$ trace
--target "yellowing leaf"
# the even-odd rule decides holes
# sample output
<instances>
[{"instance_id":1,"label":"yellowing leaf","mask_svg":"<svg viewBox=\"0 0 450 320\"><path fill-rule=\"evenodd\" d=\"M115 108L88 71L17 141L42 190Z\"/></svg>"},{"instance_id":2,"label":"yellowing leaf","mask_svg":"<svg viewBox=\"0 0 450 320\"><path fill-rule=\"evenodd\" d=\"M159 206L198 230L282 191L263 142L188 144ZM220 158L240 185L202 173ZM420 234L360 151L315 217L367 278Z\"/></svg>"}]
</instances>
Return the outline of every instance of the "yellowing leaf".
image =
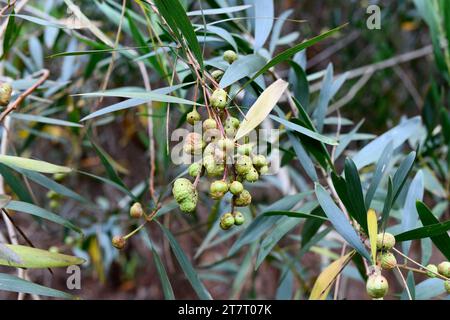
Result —
<instances>
[{"instance_id":1,"label":"yellowing leaf","mask_svg":"<svg viewBox=\"0 0 450 320\"><path fill-rule=\"evenodd\" d=\"M55 165L44 161L36 160L20 157L4 155L0 155L0 162L6 165L34 171L45 173L67 173L71 171L71 169L67 167Z\"/></svg>"},{"instance_id":2,"label":"yellowing leaf","mask_svg":"<svg viewBox=\"0 0 450 320\"><path fill-rule=\"evenodd\" d=\"M288 83L281 79L279 79L265 89L255 102L247 113L236 135L236 141L245 136L249 133L255 128L267 117L278 101L281 97L283 93L288 87Z\"/></svg>"},{"instance_id":3,"label":"yellowing leaf","mask_svg":"<svg viewBox=\"0 0 450 320\"><path fill-rule=\"evenodd\" d=\"M336 260L332 263L324 270L322 272L317 279L314 285L310 295L309 300L325 300L330 290L332 285L336 278L350 260L354 254L356 250L352 250L352 251Z\"/></svg>"},{"instance_id":4,"label":"yellowing leaf","mask_svg":"<svg viewBox=\"0 0 450 320\"><path fill-rule=\"evenodd\" d=\"M26 246L5 244L0 247L0 265L21 268L45 268L64 267L81 264L85 262L85 260L81 258L58 253L54 253L44 250Z\"/></svg>"},{"instance_id":5,"label":"yellowing leaf","mask_svg":"<svg viewBox=\"0 0 450 320\"><path fill-rule=\"evenodd\" d=\"M371 209L369 209L367 213L367 217L368 231L371 249L373 261L374 265L376 262L376 250L377 252L376 246L378 230L377 221L377 216L375 210Z\"/></svg>"}]
</instances>

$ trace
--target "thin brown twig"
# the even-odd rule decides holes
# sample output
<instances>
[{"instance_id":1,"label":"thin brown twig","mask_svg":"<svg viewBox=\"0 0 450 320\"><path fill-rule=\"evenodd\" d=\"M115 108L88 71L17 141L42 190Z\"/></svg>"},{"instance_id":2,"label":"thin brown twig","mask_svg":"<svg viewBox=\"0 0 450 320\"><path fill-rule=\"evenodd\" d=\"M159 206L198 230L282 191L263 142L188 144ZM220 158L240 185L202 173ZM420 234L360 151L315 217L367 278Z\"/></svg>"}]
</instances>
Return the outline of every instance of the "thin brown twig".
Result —
<instances>
[{"instance_id":1,"label":"thin brown twig","mask_svg":"<svg viewBox=\"0 0 450 320\"><path fill-rule=\"evenodd\" d=\"M14 102L10 103L7 107L0 115L0 124L4 120L6 116L13 111L18 108L18 106L22 103L24 99L39 87L42 83L46 81L50 74L49 70L45 69L42 70L38 72L43 74L42 75L36 82L36 83L29 88L20 95Z\"/></svg>"}]
</instances>

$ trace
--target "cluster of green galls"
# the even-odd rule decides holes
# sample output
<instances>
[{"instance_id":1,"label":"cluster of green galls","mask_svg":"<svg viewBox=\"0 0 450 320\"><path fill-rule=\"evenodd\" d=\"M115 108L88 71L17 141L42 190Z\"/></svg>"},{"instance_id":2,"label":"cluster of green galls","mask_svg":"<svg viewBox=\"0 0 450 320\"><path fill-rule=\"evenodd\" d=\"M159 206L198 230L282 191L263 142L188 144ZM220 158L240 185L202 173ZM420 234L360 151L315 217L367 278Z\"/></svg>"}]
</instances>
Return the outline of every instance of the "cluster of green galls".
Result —
<instances>
[{"instance_id":1,"label":"cluster of green galls","mask_svg":"<svg viewBox=\"0 0 450 320\"><path fill-rule=\"evenodd\" d=\"M269 171L269 164L265 156L253 153L254 145L249 143L238 145L235 138L241 124L238 118L231 116L225 109L229 103L227 91L218 87L211 94L208 100L213 112L207 112L210 116L202 122L202 134L193 131L186 136L182 150L189 155L202 155L201 160L190 165L188 169L188 175L197 180L194 184L188 178L179 178L174 182L172 192L175 199L179 205L180 210L187 213L193 212L197 206L198 196L196 186L199 178L205 176L212 178L222 178L212 182L210 186L210 197L216 200L220 199L229 192L233 195L233 212L225 213L220 220L220 227L225 230L229 229L234 225L240 225L244 223L244 217L242 213L234 210L234 207L241 207L248 206L252 200L250 192L244 188L243 183L248 182L253 183ZM186 120L189 124L195 125L203 119L195 107L186 116ZM237 55L234 51L228 50L223 55L224 60L231 64L237 59ZM211 74L217 81L223 75L223 71L215 70Z\"/></svg>"},{"instance_id":2,"label":"cluster of green galls","mask_svg":"<svg viewBox=\"0 0 450 320\"><path fill-rule=\"evenodd\" d=\"M369 276L366 285L367 292L370 297L374 299L382 299L388 291L389 287L387 279L381 275L381 269L390 270L397 266L397 261L395 255L390 251L395 245L395 237L389 233L386 232L377 234L377 240L376 244L378 252L377 255L377 267L375 272ZM450 269L450 262L444 261L437 266L433 264L429 264L424 271L428 277L433 278L439 275L448 279L444 280L444 286L447 292L450 293Z\"/></svg>"}]
</instances>

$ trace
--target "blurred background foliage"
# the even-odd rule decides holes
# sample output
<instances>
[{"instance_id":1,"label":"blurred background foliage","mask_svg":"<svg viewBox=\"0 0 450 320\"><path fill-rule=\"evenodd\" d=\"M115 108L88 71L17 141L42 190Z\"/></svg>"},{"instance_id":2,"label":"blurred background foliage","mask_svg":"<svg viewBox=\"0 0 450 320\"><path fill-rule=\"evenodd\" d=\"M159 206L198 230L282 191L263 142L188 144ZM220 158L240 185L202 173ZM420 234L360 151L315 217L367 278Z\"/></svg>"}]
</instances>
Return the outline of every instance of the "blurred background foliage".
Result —
<instances>
[{"instance_id":1,"label":"blurred background foliage","mask_svg":"<svg viewBox=\"0 0 450 320\"><path fill-rule=\"evenodd\" d=\"M203 203L192 217L181 214L169 194L171 181L187 168L172 165L170 158L167 132L184 125L190 105L153 102L151 110L144 103L84 121L93 112L123 101L120 95L98 96L104 89L143 90L144 86L139 62L143 62L152 90L182 83L187 87L176 90L177 96L193 100L193 76L177 58L172 47L153 47L155 40L171 43L171 39L145 1L126 1L126 11L122 18L122 1L31 1L18 1L10 15L1 17L3 26L1 81L11 81L16 94L30 87L37 72L47 67L50 78L9 117L8 154L60 164L77 170L65 176L51 178L62 185L55 186L43 178L17 172L1 163L0 170L6 185L5 193L20 201L34 204L68 219L83 230L84 237L69 229L18 213L13 213L16 222L35 245L84 258L81 289L71 293L86 299L145 299L214 297L219 299L238 298L260 298L303 299L308 297L315 280L323 268L340 256L342 246L332 231L313 219L274 233L257 225L268 236L254 235L244 228L225 234L217 228L216 218L230 206L224 201L214 202L200 194ZM393 173L408 151L419 149L414 168L393 209L391 226L398 228L412 178L420 171L424 176L426 194L423 199L441 221L448 221L450 124L449 115L450 61L448 41L450 33L450 7L447 1L293 1L274 1L274 17L290 16L279 28L280 34L274 41L274 30L261 54L266 59L324 31L349 23L343 29L295 56L294 60L301 70L299 75L287 60L275 67L277 74L290 82L293 93L311 115L323 88L321 80L326 71L346 77L327 107L341 110L326 117L327 134L335 136L337 116L342 116L342 134L348 134L364 118L357 135L351 138L343 154L354 155L369 141L415 116L422 115L422 124L414 126L404 149L399 148L389 168ZM269 177L255 184L254 206L244 210L246 217L259 217L261 212L299 210L298 203L305 199L300 209L312 211L314 185L296 158L296 151L288 140L283 140L285 170L277 177ZM283 19L255 18L251 10L241 10L231 14L234 18L216 25L227 31L206 36L199 30L197 35L201 46L205 42L204 58L208 70L220 64L222 52L236 44L241 55L251 54L254 26L272 20L275 25ZM132 202L139 199L150 213L157 204L149 195L150 158L149 117L155 144L155 185L161 200L157 220L132 237L123 251L117 251L111 244L112 235L128 233L140 224L127 215ZM341 298L365 298L363 276L358 272L359 262L345 269ZM34 282L66 292L66 274L64 269L53 269L54 275L43 269L29 271L26 276ZM187 12L252 4L256 1L208 0L204 1L180 1ZM424 276L413 277L410 272L407 283L415 285L416 298L447 298L434 282L423 284ZM424 262L442 260L444 255L426 240L413 242L412 256ZM369 30L366 25L370 3L381 7L381 29ZM245 111L261 90L253 84L241 102ZM375 196L378 213L382 210L388 182L384 176L383 186ZM368 186L374 170L373 166L360 170L363 186ZM392 298L405 296L399 277L392 284ZM198 29L205 23L201 14L189 16ZM227 18L227 14L205 16L208 22ZM305 247L305 228L316 241ZM343 156L334 163L340 173L344 167ZM15 298L17 294L0 291L1 298ZM12 274L11 268L0 266L0 272ZM287 114L290 110L285 101L279 104ZM0 229L5 236L8 232L2 222ZM47 194L49 189L58 192L57 196ZM261 256L264 244L270 249ZM274 81L269 75L265 85ZM92 97L79 96L86 93L93 93ZM307 85L301 75L308 76Z\"/></svg>"}]
</instances>

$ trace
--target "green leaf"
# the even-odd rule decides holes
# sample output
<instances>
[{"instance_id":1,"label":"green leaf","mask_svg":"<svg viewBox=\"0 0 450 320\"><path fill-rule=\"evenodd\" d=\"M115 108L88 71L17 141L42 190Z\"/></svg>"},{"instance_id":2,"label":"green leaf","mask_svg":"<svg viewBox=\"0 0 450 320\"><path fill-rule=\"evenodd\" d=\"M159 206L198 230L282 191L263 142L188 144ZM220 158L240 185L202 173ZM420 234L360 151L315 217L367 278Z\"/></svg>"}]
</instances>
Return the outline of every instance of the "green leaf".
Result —
<instances>
[{"instance_id":1,"label":"green leaf","mask_svg":"<svg viewBox=\"0 0 450 320\"><path fill-rule=\"evenodd\" d=\"M71 127L82 127L84 126L77 123L62 120L46 117L36 115L12 113L11 117L15 119L20 120L31 122L36 122L54 125L64 126Z\"/></svg>"},{"instance_id":2,"label":"green leaf","mask_svg":"<svg viewBox=\"0 0 450 320\"><path fill-rule=\"evenodd\" d=\"M240 57L230 65L225 71L220 81L219 85L221 88L225 88L246 77L250 77L262 67L265 65L266 61L261 55L257 54L253 54Z\"/></svg>"},{"instance_id":3,"label":"green leaf","mask_svg":"<svg viewBox=\"0 0 450 320\"><path fill-rule=\"evenodd\" d=\"M68 220L58 215L37 206L32 204L20 201L16 201L12 200L14 201L10 201L6 207L6 209L25 213L45 219L61 225L74 231L82 234L82 232L80 228L76 226Z\"/></svg>"},{"instance_id":4,"label":"green leaf","mask_svg":"<svg viewBox=\"0 0 450 320\"><path fill-rule=\"evenodd\" d=\"M185 99L172 96L165 94L160 94L153 91L132 91L121 89L111 89L113 90L108 90L101 92L95 92L78 94L78 96L93 97L114 97L133 98L144 99L146 100L162 102L178 104L197 105L201 105L199 103Z\"/></svg>"},{"instance_id":5,"label":"green leaf","mask_svg":"<svg viewBox=\"0 0 450 320\"><path fill-rule=\"evenodd\" d=\"M423 225L426 226L437 224L440 222L433 214L429 208L422 202L418 201L416 204L416 208L418 212L419 217ZM450 236L446 233L440 235L434 236L430 236L431 239L436 246L449 261L450 259Z\"/></svg>"},{"instance_id":6,"label":"green leaf","mask_svg":"<svg viewBox=\"0 0 450 320\"><path fill-rule=\"evenodd\" d=\"M393 177L393 198L392 203L396 203L395 202L401 191L406 181L408 176L412 169L416 156L416 152L413 151L403 160Z\"/></svg>"},{"instance_id":7,"label":"green leaf","mask_svg":"<svg viewBox=\"0 0 450 320\"><path fill-rule=\"evenodd\" d=\"M6 259L2 256L0 256L0 265L21 268L44 268L67 267L73 265L79 265L85 262L85 260L78 257L66 255L58 253L54 253L44 250L26 246L18 245L2 244L0 247L0 253L5 249L13 253L15 258L13 262L9 259Z\"/></svg>"},{"instance_id":8,"label":"green leaf","mask_svg":"<svg viewBox=\"0 0 450 320\"><path fill-rule=\"evenodd\" d=\"M157 221L156 221L161 229L168 240L174 254L187 278L200 299L205 300L211 300L212 298L210 294L200 280L199 276L195 270L177 241L167 228L166 228Z\"/></svg>"},{"instance_id":9,"label":"green leaf","mask_svg":"<svg viewBox=\"0 0 450 320\"><path fill-rule=\"evenodd\" d=\"M225 14L242 11L252 7L252 5L242 5L238 6L228 6L223 8L219 8L207 9L191 11L187 12L187 16L217 15L221 14Z\"/></svg>"},{"instance_id":10,"label":"green leaf","mask_svg":"<svg viewBox=\"0 0 450 320\"><path fill-rule=\"evenodd\" d=\"M410 230L417 225L418 218L418 214L416 208L416 201L420 201L423 199L424 191L424 184L423 175L421 170L419 170L410 185L408 191L402 213L401 228L403 232ZM403 253L408 254L410 247L411 243L409 241L402 244Z\"/></svg>"},{"instance_id":11,"label":"green leaf","mask_svg":"<svg viewBox=\"0 0 450 320\"><path fill-rule=\"evenodd\" d=\"M351 159L347 158L345 161L345 170L346 184L348 196L353 214L358 219L356 219L363 229L367 232L367 210L365 206L361 183L359 176L358 171L354 163Z\"/></svg>"},{"instance_id":12,"label":"green leaf","mask_svg":"<svg viewBox=\"0 0 450 320\"><path fill-rule=\"evenodd\" d=\"M255 32L254 51L256 52L263 47L272 29L274 18L274 5L273 0L259 0L254 2L255 22Z\"/></svg>"},{"instance_id":13,"label":"green leaf","mask_svg":"<svg viewBox=\"0 0 450 320\"><path fill-rule=\"evenodd\" d=\"M450 220L444 221L446 222L432 224L407 231L399 234L395 236L396 241L399 242L411 240L421 239L441 235L447 232L450 228Z\"/></svg>"},{"instance_id":14,"label":"green leaf","mask_svg":"<svg viewBox=\"0 0 450 320\"><path fill-rule=\"evenodd\" d=\"M302 229L301 238L301 247L304 248L317 233L322 225L323 225L324 220L319 219L315 218L317 219L307 219L304 224ZM321 217L326 219L325 214L320 206L317 206L316 208L312 210L311 215L317 216L321 216Z\"/></svg>"},{"instance_id":15,"label":"green leaf","mask_svg":"<svg viewBox=\"0 0 450 320\"><path fill-rule=\"evenodd\" d=\"M333 201L327 191L320 185L316 183L315 188L316 195L321 206L323 210L336 230L346 241L364 257L369 261L371 261L370 255L367 251L356 232L350 224L350 222L346 219L345 215L337 206Z\"/></svg>"},{"instance_id":16,"label":"green leaf","mask_svg":"<svg viewBox=\"0 0 450 320\"><path fill-rule=\"evenodd\" d=\"M104 167L109 178L115 183L128 190L124 183L117 173L113 165L113 161L114 161L106 152L91 139L90 140L91 144L102 163Z\"/></svg>"},{"instance_id":17,"label":"green leaf","mask_svg":"<svg viewBox=\"0 0 450 320\"><path fill-rule=\"evenodd\" d=\"M0 164L0 174L3 178L6 183L11 189L18 197L19 199L26 202L33 203L33 200L28 190L21 180L15 175L13 173L11 168L2 164Z\"/></svg>"},{"instance_id":18,"label":"green leaf","mask_svg":"<svg viewBox=\"0 0 450 320\"><path fill-rule=\"evenodd\" d=\"M270 118L282 124L287 128L290 129L307 136L318 141L331 145L337 145L338 143L335 139L327 137L310 130L306 128L284 119L278 117L270 114Z\"/></svg>"},{"instance_id":19,"label":"green leaf","mask_svg":"<svg viewBox=\"0 0 450 320\"><path fill-rule=\"evenodd\" d=\"M269 61L266 65L262 68L249 80L241 87L244 88L253 81L259 76L274 66L280 63L289 59L298 52L313 45L322 40L330 36L338 31L347 25L345 24L333 29L332 29L317 36L292 47L282 52Z\"/></svg>"},{"instance_id":20,"label":"green leaf","mask_svg":"<svg viewBox=\"0 0 450 320\"><path fill-rule=\"evenodd\" d=\"M446 293L446 292L442 279L435 278L433 279L429 279L425 280L417 285L415 289L416 293L416 299L419 300L429 300L435 297L443 294Z\"/></svg>"},{"instance_id":21,"label":"green leaf","mask_svg":"<svg viewBox=\"0 0 450 320\"><path fill-rule=\"evenodd\" d=\"M392 179L389 175L388 182L388 189L383 208L381 221L383 226L382 230L384 231L388 220L389 214L393 204L393 184Z\"/></svg>"},{"instance_id":22,"label":"green leaf","mask_svg":"<svg viewBox=\"0 0 450 320\"><path fill-rule=\"evenodd\" d=\"M145 229L143 229L141 233L144 242L150 250L152 250L153 261L154 261L162 286L163 291L165 299L170 300L175 300L175 298L171 284L164 266L162 262L161 258L155 249L153 244Z\"/></svg>"},{"instance_id":23,"label":"green leaf","mask_svg":"<svg viewBox=\"0 0 450 320\"><path fill-rule=\"evenodd\" d=\"M80 202L84 203L88 203L88 200L83 197L77 193L68 188L63 185L58 183L42 174L36 172L23 169L19 169L15 169L29 179L42 186L50 190L52 190L59 194L73 199ZM30 201L25 201L28 202Z\"/></svg>"},{"instance_id":24,"label":"green leaf","mask_svg":"<svg viewBox=\"0 0 450 320\"><path fill-rule=\"evenodd\" d=\"M398 125L380 136L376 139L372 141L368 144L352 157L352 159L357 166L358 170L364 167L377 161L380 157L383 152L386 145L392 140L394 150L404 143L405 141L418 131L421 125L421 121L420 117L414 117L403 122Z\"/></svg>"},{"instance_id":25,"label":"green leaf","mask_svg":"<svg viewBox=\"0 0 450 320\"><path fill-rule=\"evenodd\" d=\"M173 31L178 35L178 39L181 40L181 37L179 37L179 31L184 36L188 45L192 51L198 62L201 68L203 69L203 57L201 48L191 23L184 9L178 0L155 0L154 2L158 9L160 13L164 18ZM183 43L182 41L179 42Z\"/></svg>"},{"instance_id":26,"label":"green leaf","mask_svg":"<svg viewBox=\"0 0 450 320\"><path fill-rule=\"evenodd\" d=\"M278 216L274 216L270 217L266 216L262 213L255 218L250 224L239 236L228 252L228 256L234 255L237 251L245 245L255 242L266 232L278 221L284 217ZM311 195L311 192L307 192L303 193L300 193L293 195L286 196L267 207L264 211L276 211L289 210L292 208L307 196Z\"/></svg>"},{"instance_id":27,"label":"green leaf","mask_svg":"<svg viewBox=\"0 0 450 320\"><path fill-rule=\"evenodd\" d=\"M267 211L263 213L263 215L268 216L285 216L295 218L309 218L318 219L323 221L327 221L329 220L325 217L317 215L300 212L295 211L291 211L279 210L277 211Z\"/></svg>"},{"instance_id":28,"label":"green leaf","mask_svg":"<svg viewBox=\"0 0 450 320\"><path fill-rule=\"evenodd\" d=\"M280 239L295 227L301 222L301 220L293 218L288 217L284 217L281 221L279 221L263 240L261 243L256 262L255 267L255 271L259 267L266 257L272 250L274 246L278 243Z\"/></svg>"},{"instance_id":29,"label":"green leaf","mask_svg":"<svg viewBox=\"0 0 450 320\"><path fill-rule=\"evenodd\" d=\"M13 156L4 155L0 155L0 162L8 166L12 167L16 167L29 170L45 173L52 173L50 174L59 173L66 173L71 172L71 168L56 165L43 161Z\"/></svg>"},{"instance_id":30,"label":"green leaf","mask_svg":"<svg viewBox=\"0 0 450 320\"><path fill-rule=\"evenodd\" d=\"M9 274L0 273L0 291L19 292L38 295L42 296L46 296L65 299L76 299L76 297L67 293L37 284L31 282Z\"/></svg>"},{"instance_id":31,"label":"green leaf","mask_svg":"<svg viewBox=\"0 0 450 320\"><path fill-rule=\"evenodd\" d=\"M316 172L313 161L311 159L303 147L299 139L291 133L287 133L289 139L296 154L300 164L304 169L305 171L312 181L317 182L318 180L317 172Z\"/></svg>"},{"instance_id":32,"label":"green leaf","mask_svg":"<svg viewBox=\"0 0 450 320\"><path fill-rule=\"evenodd\" d=\"M153 100L150 98L131 98L124 101L105 107L94 112L85 117L80 120L81 122L107 114L118 111L130 108L141 105L145 103L151 102ZM152 91L153 93L162 94L166 95L172 92L194 83L195 82L189 82L167 87L159 88Z\"/></svg>"},{"instance_id":33,"label":"green leaf","mask_svg":"<svg viewBox=\"0 0 450 320\"><path fill-rule=\"evenodd\" d=\"M380 158L377 163L375 171L373 174L371 183L366 194L365 200L365 204L368 209L370 206L376 191L384 175L392 157L393 151L393 144L391 140L386 146Z\"/></svg>"}]
</instances>

